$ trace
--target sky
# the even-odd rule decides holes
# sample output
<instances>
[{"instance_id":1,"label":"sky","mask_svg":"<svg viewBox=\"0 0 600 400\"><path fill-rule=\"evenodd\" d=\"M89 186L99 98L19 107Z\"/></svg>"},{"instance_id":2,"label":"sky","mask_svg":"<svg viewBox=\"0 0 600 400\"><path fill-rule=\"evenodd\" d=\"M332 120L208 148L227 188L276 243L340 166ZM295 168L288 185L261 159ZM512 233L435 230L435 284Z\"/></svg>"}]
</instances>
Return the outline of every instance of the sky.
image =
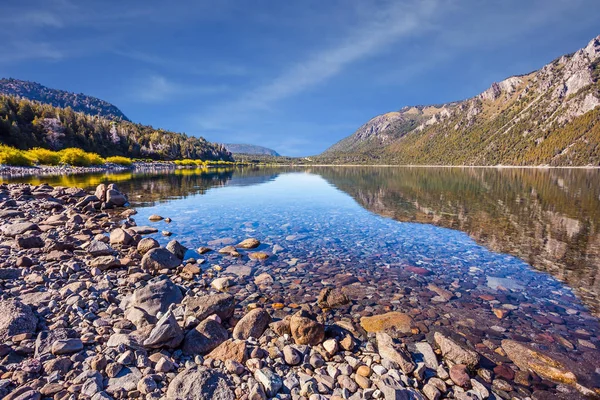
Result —
<instances>
[{"instance_id":1,"label":"sky","mask_svg":"<svg viewBox=\"0 0 600 400\"><path fill-rule=\"evenodd\" d=\"M376 115L417 104L437 104L471 97L508 76L531 72L563 54L575 52L600 33L600 0L259 0L203 0L153 1L2 0L0 7L0 76L39 82L46 86L94 96L115 104L133 121L222 143L245 143L266 146L288 156L316 155L348 135Z\"/></svg>"}]
</instances>

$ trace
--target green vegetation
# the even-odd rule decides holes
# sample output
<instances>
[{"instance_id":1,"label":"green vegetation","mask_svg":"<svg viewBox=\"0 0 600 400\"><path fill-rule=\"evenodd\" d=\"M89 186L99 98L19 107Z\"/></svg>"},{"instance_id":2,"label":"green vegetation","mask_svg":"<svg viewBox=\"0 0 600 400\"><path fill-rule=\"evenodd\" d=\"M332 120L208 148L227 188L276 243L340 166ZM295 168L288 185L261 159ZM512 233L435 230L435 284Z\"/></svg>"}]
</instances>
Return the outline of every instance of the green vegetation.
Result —
<instances>
[{"instance_id":1,"label":"green vegetation","mask_svg":"<svg viewBox=\"0 0 600 400\"><path fill-rule=\"evenodd\" d=\"M61 153L42 148L35 148L27 151L26 154L27 156L33 163L41 165L50 165L52 166L61 164Z\"/></svg>"},{"instance_id":2,"label":"green vegetation","mask_svg":"<svg viewBox=\"0 0 600 400\"><path fill-rule=\"evenodd\" d=\"M129 158L120 156L113 156L105 158L105 162L108 163L120 165L127 166L131 166L133 161Z\"/></svg>"},{"instance_id":3,"label":"green vegetation","mask_svg":"<svg viewBox=\"0 0 600 400\"><path fill-rule=\"evenodd\" d=\"M76 112L69 108L58 108L50 105L8 96L0 95L0 143L22 150L41 148L57 151L67 148L78 148L90 153L95 153L103 157L120 156L158 160L192 159L233 161L231 154L221 145L208 142L204 138L190 137L184 134L167 131L123 120L114 120Z\"/></svg>"},{"instance_id":4,"label":"green vegetation","mask_svg":"<svg viewBox=\"0 0 600 400\"><path fill-rule=\"evenodd\" d=\"M25 152L8 146L0 145L0 164L10 165L17 166L30 166L32 163L30 159L26 156Z\"/></svg>"},{"instance_id":5,"label":"green vegetation","mask_svg":"<svg viewBox=\"0 0 600 400\"><path fill-rule=\"evenodd\" d=\"M89 153L77 148L70 148L60 151L61 159L60 160L61 164L76 166L83 166L100 165L104 163L104 161L98 154L94 153Z\"/></svg>"}]
</instances>

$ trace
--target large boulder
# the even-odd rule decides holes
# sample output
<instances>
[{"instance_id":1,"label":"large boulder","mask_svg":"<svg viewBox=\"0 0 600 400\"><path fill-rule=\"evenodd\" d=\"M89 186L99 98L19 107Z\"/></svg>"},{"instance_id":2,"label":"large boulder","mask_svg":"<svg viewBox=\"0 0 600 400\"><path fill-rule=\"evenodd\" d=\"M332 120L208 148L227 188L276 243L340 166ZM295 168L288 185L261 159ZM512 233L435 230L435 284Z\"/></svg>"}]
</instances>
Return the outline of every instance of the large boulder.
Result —
<instances>
[{"instance_id":1,"label":"large boulder","mask_svg":"<svg viewBox=\"0 0 600 400\"><path fill-rule=\"evenodd\" d=\"M141 267L146 270L151 271L157 271L165 269L173 269L181 264L181 260L168 250L164 248L154 248L145 253L141 261Z\"/></svg>"},{"instance_id":2,"label":"large boulder","mask_svg":"<svg viewBox=\"0 0 600 400\"><path fill-rule=\"evenodd\" d=\"M136 289L130 297L125 299L121 304L121 308L125 310L131 308L135 308L141 310L149 316L154 317L160 312L165 313L171 304L178 304L182 301L183 297L181 290L169 279L164 279L150 283L143 287Z\"/></svg>"},{"instance_id":3,"label":"large boulder","mask_svg":"<svg viewBox=\"0 0 600 400\"><path fill-rule=\"evenodd\" d=\"M267 311L261 308L256 308L247 313L235 326L233 332L233 338L245 340L251 337L258 338L262 335L265 330L272 321L271 317Z\"/></svg>"},{"instance_id":4,"label":"large boulder","mask_svg":"<svg viewBox=\"0 0 600 400\"><path fill-rule=\"evenodd\" d=\"M110 233L110 237L109 239L111 244L127 245L131 243L133 240L132 236L122 228L117 228Z\"/></svg>"},{"instance_id":5,"label":"large boulder","mask_svg":"<svg viewBox=\"0 0 600 400\"><path fill-rule=\"evenodd\" d=\"M159 242L152 238L143 238L138 242L137 247L138 252L143 255L147 253L149 251L155 248L159 248L160 246Z\"/></svg>"},{"instance_id":6,"label":"large boulder","mask_svg":"<svg viewBox=\"0 0 600 400\"><path fill-rule=\"evenodd\" d=\"M13 336L25 333L35 333L38 320L29 306L15 299L9 299L7 300L0 301L0 339L3 341L7 340Z\"/></svg>"},{"instance_id":7,"label":"large boulder","mask_svg":"<svg viewBox=\"0 0 600 400\"><path fill-rule=\"evenodd\" d=\"M235 306L235 300L232 295L224 293L217 294L194 297L186 297L183 302L186 307L185 315L188 316L193 315L199 320L203 320L212 314L216 314L223 320L230 318L233 314Z\"/></svg>"},{"instance_id":8,"label":"large boulder","mask_svg":"<svg viewBox=\"0 0 600 400\"><path fill-rule=\"evenodd\" d=\"M248 348L245 340L233 340L231 339L224 342L217 347L207 355L207 358L223 361L231 360L236 361L242 364L246 362L248 355Z\"/></svg>"},{"instance_id":9,"label":"large boulder","mask_svg":"<svg viewBox=\"0 0 600 400\"><path fill-rule=\"evenodd\" d=\"M550 356L523 344L512 340L502 340L502 348L506 353L509 359L518 367L523 371L532 372L545 379L560 383L573 384L577 383L577 378L573 372L567 369L564 364Z\"/></svg>"},{"instance_id":10,"label":"large boulder","mask_svg":"<svg viewBox=\"0 0 600 400\"><path fill-rule=\"evenodd\" d=\"M30 222L23 222L19 223L13 223L2 226L1 230L4 235L12 237L23 234L29 231L38 231L39 227L35 224Z\"/></svg>"},{"instance_id":11,"label":"large boulder","mask_svg":"<svg viewBox=\"0 0 600 400\"><path fill-rule=\"evenodd\" d=\"M192 368L183 371L176 376L171 382L168 387L166 396L167 400L233 400L236 398L228 385L224 375L214 370L210 370L203 368Z\"/></svg>"},{"instance_id":12,"label":"large boulder","mask_svg":"<svg viewBox=\"0 0 600 400\"><path fill-rule=\"evenodd\" d=\"M303 345L318 345L323 341L324 335L324 327L322 323L317 322L314 315L305 310L301 310L293 315L290 320L290 328L292 336L296 344Z\"/></svg>"},{"instance_id":13,"label":"large boulder","mask_svg":"<svg viewBox=\"0 0 600 400\"><path fill-rule=\"evenodd\" d=\"M183 260L184 259L187 248L179 243L177 240L172 240L167 244L166 249L175 255L179 260Z\"/></svg>"},{"instance_id":14,"label":"large boulder","mask_svg":"<svg viewBox=\"0 0 600 400\"><path fill-rule=\"evenodd\" d=\"M125 206L128 202L127 196L119 191L115 184L110 184L107 189L106 194L106 205L111 206L121 207Z\"/></svg>"},{"instance_id":15,"label":"large boulder","mask_svg":"<svg viewBox=\"0 0 600 400\"><path fill-rule=\"evenodd\" d=\"M213 350L228 339L228 332L220 323L213 319L207 318L199 324L196 328L189 331L185 336L182 347L183 353L188 355L205 354Z\"/></svg>"},{"instance_id":16,"label":"large boulder","mask_svg":"<svg viewBox=\"0 0 600 400\"><path fill-rule=\"evenodd\" d=\"M333 288L324 288L320 293L317 301L319 306L324 309L327 308L334 308L341 307L349 303L349 299L341 289Z\"/></svg>"}]
</instances>

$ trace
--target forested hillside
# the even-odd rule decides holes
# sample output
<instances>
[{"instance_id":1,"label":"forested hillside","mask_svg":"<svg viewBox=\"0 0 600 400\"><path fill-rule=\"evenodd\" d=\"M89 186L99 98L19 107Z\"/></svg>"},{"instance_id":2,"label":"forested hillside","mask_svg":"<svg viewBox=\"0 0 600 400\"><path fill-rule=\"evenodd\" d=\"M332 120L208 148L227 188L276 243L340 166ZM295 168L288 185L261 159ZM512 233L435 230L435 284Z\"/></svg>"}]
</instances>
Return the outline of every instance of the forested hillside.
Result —
<instances>
[{"instance_id":1,"label":"forested hillside","mask_svg":"<svg viewBox=\"0 0 600 400\"><path fill-rule=\"evenodd\" d=\"M21 149L40 147L55 150L71 147L75 147L104 156L121 155L136 158L147 158L168 160L183 159L223 160L230 161L234 158L222 145L208 142L203 138L193 137L123 120L113 120L73 111L70 107L60 108L50 105L9 96L0 95L0 142Z\"/></svg>"}]
</instances>

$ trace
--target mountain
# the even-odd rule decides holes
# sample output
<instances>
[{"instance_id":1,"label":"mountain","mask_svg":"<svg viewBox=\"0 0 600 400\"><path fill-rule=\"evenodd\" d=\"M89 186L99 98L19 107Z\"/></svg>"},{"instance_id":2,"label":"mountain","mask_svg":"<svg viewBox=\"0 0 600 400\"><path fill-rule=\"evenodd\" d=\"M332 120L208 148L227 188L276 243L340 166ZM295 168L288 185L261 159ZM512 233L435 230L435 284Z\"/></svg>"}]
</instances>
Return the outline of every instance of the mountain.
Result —
<instances>
[{"instance_id":1,"label":"mountain","mask_svg":"<svg viewBox=\"0 0 600 400\"><path fill-rule=\"evenodd\" d=\"M71 147L76 147L105 156L120 155L136 158L147 158L165 160L172 160L189 158L194 159L232 161L234 157L221 144L211 143L200 137L194 137L120 119L111 119L74 111L70 108L61 108L19 97L0 95L0 143L23 149L39 147L55 150Z\"/></svg>"},{"instance_id":2,"label":"mountain","mask_svg":"<svg viewBox=\"0 0 600 400\"><path fill-rule=\"evenodd\" d=\"M11 96L16 96L63 108L69 107L78 112L82 112L91 115L96 115L112 119L121 119L126 121L130 121L117 107L103 100L94 97L46 87L36 82L26 81L9 78L10 79L0 79L0 94Z\"/></svg>"},{"instance_id":3,"label":"mountain","mask_svg":"<svg viewBox=\"0 0 600 400\"><path fill-rule=\"evenodd\" d=\"M231 153L238 154L260 155L281 156L276 151L268 148L256 145L244 144L223 144Z\"/></svg>"},{"instance_id":4,"label":"mountain","mask_svg":"<svg viewBox=\"0 0 600 400\"><path fill-rule=\"evenodd\" d=\"M398 111L377 116L362 126L352 135L333 145L316 159L320 161L336 163L371 163L457 165L600 165L600 48L600 35L585 47L572 54L560 57L539 70L520 76L514 76L492 85L484 92L470 99L437 105L404 107Z\"/></svg>"}]
</instances>

